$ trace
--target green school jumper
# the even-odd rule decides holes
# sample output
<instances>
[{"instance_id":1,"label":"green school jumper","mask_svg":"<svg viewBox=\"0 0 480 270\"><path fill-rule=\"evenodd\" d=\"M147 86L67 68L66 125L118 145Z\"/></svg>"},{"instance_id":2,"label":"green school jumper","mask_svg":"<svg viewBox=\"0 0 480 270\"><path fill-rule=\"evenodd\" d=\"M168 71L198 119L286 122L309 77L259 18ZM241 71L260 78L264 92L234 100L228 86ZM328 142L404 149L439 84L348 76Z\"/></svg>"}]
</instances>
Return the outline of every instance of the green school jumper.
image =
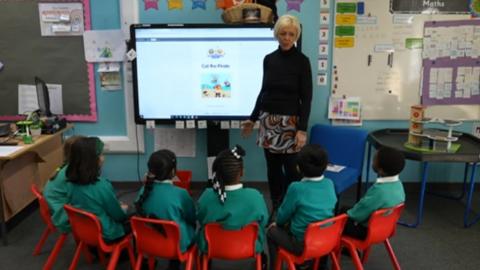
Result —
<instances>
[{"instance_id":1,"label":"green school jumper","mask_svg":"<svg viewBox=\"0 0 480 270\"><path fill-rule=\"evenodd\" d=\"M334 216L334 210L337 199L333 182L328 178L322 176L314 178L306 178L299 182L294 182L289 185L287 192L281 205L278 210L276 221L277 225L282 226L290 222L290 231L298 241L303 241L305 231L309 224L315 222L330 218Z\"/></svg>"},{"instance_id":2,"label":"green school jumper","mask_svg":"<svg viewBox=\"0 0 480 270\"><path fill-rule=\"evenodd\" d=\"M155 181L147 199L143 202L143 209L146 215L155 215L156 218L160 219L173 221L178 224L180 231L180 247L182 252L185 252L194 240L195 235L196 217L194 201L193 200L185 189L174 186L170 180L165 180L163 181ZM144 191L143 186L137 198L138 199Z\"/></svg>"},{"instance_id":3,"label":"green school jumper","mask_svg":"<svg viewBox=\"0 0 480 270\"><path fill-rule=\"evenodd\" d=\"M405 194L403 186L397 175L397 176L378 178L376 183L370 187L360 201L355 204L354 207L347 211L348 216L353 220L366 226L368 225L368 219L373 212L379 209L393 207L405 201ZM386 179L390 179L385 182L383 181Z\"/></svg>"},{"instance_id":4,"label":"green school jumper","mask_svg":"<svg viewBox=\"0 0 480 270\"><path fill-rule=\"evenodd\" d=\"M236 185L226 186L226 201L222 205L216 193L213 189L209 188L204 191L198 201L197 217L201 226L198 237L198 244L199 248L203 253L207 252L207 244L204 235L204 226L208 223L213 223L218 222L226 229L234 230L239 229L248 224L254 222L258 222L259 228L256 246L256 252L262 252L265 239L265 227L268 221L268 211L262 194L255 189L249 188L245 188L240 184Z\"/></svg>"},{"instance_id":5,"label":"green school jumper","mask_svg":"<svg viewBox=\"0 0 480 270\"><path fill-rule=\"evenodd\" d=\"M43 194L51 211L51 218L54 225L63 233L67 233L71 230L67 215L63 207L64 205L69 203L71 194L73 187L72 183L68 182L65 174L66 172L67 166L62 166L57 173L55 177L47 182L43 190Z\"/></svg>"},{"instance_id":6,"label":"green school jumper","mask_svg":"<svg viewBox=\"0 0 480 270\"><path fill-rule=\"evenodd\" d=\"M99 218L102 228L103 238L108 241L114 240L124 236L125 232L124 231L123 224L127 219L127 215L122 209L114 191L113 187L109 181L103 178L99 178L97 182L87 185L83 185L73 184L73 187L71 199L71 203L73 206L94 214Z\"/></svg>"}]
</instances>

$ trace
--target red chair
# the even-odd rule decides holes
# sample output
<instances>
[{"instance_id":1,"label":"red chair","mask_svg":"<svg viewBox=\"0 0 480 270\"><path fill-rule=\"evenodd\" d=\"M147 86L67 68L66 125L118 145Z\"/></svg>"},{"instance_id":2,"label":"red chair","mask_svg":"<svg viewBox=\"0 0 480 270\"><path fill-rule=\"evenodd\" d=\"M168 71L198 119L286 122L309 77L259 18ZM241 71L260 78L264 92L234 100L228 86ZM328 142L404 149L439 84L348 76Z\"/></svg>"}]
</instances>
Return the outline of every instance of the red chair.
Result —
<instances>
[{"instance_id":1,"label":"red chair","mask_svg":"<svg viewBox=\"0 0 480 270\"><path fill-rule=\"evenodd\" d=\"M208 270L208 263L210 259L239 260L239 259L256 258L256 269L261 270L262 264L261 254L255 253L256 242L258 231L258 223L252 223L245 226L239 230L229 230L223 229L221 225L217 223L211 223L205 225L205 236L208 247L207 254L203 254L202 270Z\"/></svg>"},{"instance_id":2,"label":"red chair","mask_svg":"<svg viewBox=\"0 0 480 270\"><path fill-rule=\"evenodd\" d=\"M101 261L104 261L103 253L112 253L107 268L108 270L112 270L116 267L121 251L126 248L130 259L131 267L134 268L134 255L132 245L131 246L132 235L130 234L124 237L121 241L110 244L105 243L102 237L102 227L97 217L93 214L74 207L66 204L64 207L67 213L72 229L74 235L78 242L74 257L70 266L69 270L75 269L79 259L81 251L85 249L86 245L93 246L98 248Z\"/></svg>"},{"instance_id":3,"label":"red chair","mask_svg":"<svg viewBox=\"0 0 480 270\"><path fill-rule=\"evenodd\" d=\"M346 236L342 236L341 243L344 246L349 250L356 269L364 269L363 264L367 261L370 251L371 245L383 242L387 250L395 270L400 270L401 268L396 257L389 240L395 233L396 225L399 218L404 207L403 203L391 208L380 209L372 213L372 214L368 222L368 228L366 240L361 240ZM363 251L362 259L360 260L357 250Z\"/></svg>"},{"instance_id":4,"label":"red chair","mask_svg":"<svg viewBox=\"0 0 480 270\"><path fill-rule=\"evenodd\" d=\"M192 171L188 170L178 170L176 174L176 175L180 181L173 181L174 185L185 189L191 194L190 188L192 175Z\"/></svg>"},{"instance_id":5,"label":"red chair","mask_svg":"<svg viewBox=\"0 0 480 270\"><path fill-rule=\"evenodd\" d=\"M173 221L145 218L135 216L131 218L131 223L133 234L136 240L137 250L138 254L135 267L136 270L140 270L141 268L143 258L149 258L149 269L153 270L155 258L176 259L186 263L185 270L192 270L194 261L197 257L197 250L196 246L189 248L186 252L182 253L180 249L180 231L177 223ZM162 226L166 235L164 235L157 230L154 226ZM199 266L199 262L197 260L197 267Z\"/></svg>"},{"instance_id":6,"label":"red chair","mask_svg":"<svg viewBox=\"0 0 480 270\"><path fill-rule=\"evenodd\" d=\"M50 234L58 231L51 219L50 210L46 201L44 197L36 185L32 183L31 190L33 194L34 194L38 201L40 214L42 219L47 226L42 234L42 235L34 250L33 255L38 255L40 252L46 240ZM55 245L48 258L43 268L45 270L51 269L68 235L67 233L61 233L55 244Z\"/></svg>"},{"instance_id":7,"label":"red chair","mask_svg":"<svg viewBox=\"0 0 480 270\"><path fill-rule=\"evenodd\" d=\"M289 270L295 270L295 264L301 264L308 260L315 259L314 269L318 269L319 261L320 257L327 255L331 256L334 269L340 269L339 262L335 253L339 246L342 232L348 216L344 214L318 222L309 224L305 232L305 237L304 250L302 255L296 256L290 253L286 250L282 248L279 249L275 265L275 270L281 270L283 261L287 262Z\"/></svg>"}]
</instances>

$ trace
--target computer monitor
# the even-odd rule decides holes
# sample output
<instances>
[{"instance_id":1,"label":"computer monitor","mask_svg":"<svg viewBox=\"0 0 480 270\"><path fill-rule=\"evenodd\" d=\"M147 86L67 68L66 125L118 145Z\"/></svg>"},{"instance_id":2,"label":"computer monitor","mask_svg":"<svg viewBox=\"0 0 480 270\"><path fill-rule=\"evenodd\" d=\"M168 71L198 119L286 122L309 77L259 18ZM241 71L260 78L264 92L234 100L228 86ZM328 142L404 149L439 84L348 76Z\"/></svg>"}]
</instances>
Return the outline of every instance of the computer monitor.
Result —
<instances>
[{"instance_id":1,"label":"computer monitor","mask_svg":"<svg viewBox=\"0 0 480 270\"><path fill-rule=\"evenodd\" d=\"M52 114L50 108L50 102L48 90L46 83L41 79L39 77L35 77L35 83L36 87L38 104L39 108L39 112L41 116L45 116L49 117L53 115Z\"/></svg>"}]
</instances>

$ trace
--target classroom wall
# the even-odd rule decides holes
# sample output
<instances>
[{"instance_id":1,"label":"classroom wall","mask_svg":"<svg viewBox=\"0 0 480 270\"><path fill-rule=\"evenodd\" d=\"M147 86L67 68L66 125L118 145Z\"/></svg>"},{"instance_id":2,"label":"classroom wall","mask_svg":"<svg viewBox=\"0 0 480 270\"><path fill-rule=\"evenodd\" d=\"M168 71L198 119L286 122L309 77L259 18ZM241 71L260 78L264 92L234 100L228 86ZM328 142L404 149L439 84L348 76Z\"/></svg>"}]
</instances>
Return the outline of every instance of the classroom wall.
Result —
<instances>
[{"instance_id":1,"label":"classroom wall","mask_svg":"<svg viewBox=\"0 0 480 270\"><path fill-rule=\"evenodd\" d=\"M98 123L76 123L74 133L92 135L126 135L124 96L123 91L105 91L97 90ZM144 136L145 142L145 154L108 154L103 169L103 175L114 181L135 181L146 172L146 161L153 150L153 134L151 130L145 130ZM183 1L185 6L183 10L168 11L167 1L159 1L159 10L143 11L143 2L139 0L140 20L145 23L149 22L154 23L182 22L189 23L197 22L220 23L220 11L215 9L215 1L208 0L206 10L191 10L191 1ZM320 1L311 0L302 2L301 13L294 11L289 13L299 17L303 25L303 51L310 59L314 75L317 69L317 55ZM248 153L245 159L245 181L266 181L266 172L263 151L255 145L255 135L247 139L241 139L239 130L230 130L230 143L243 145ZM119 0L91 0L92 28L96 30L105 29L120 29L120 13ZM206 130L198 130L196 140L196 158L179 158L179 169L188 169L193 171L193 181L203 181L207 178L206 155ZM330 85L320 87L316 85L316 78L314 78L314 91L310 121L310 126L316 123L328 123L327 114L327 101L329 93ZM435 164L430 171L431 179L438 181L460 181L460 179L448 180L454 177L458 178L463 172L463 166L457 166L441 164ZM364 121L364 128L370 130L385 128L408 128L408 121ZM401 177L406 181L417 181L420 177L420 165L415 162L409 162ZM286 9L285 1L279 0L277 5L280 15L285 13ZM471 132L472 122L460 126L459 131ZM96 73L96 89L100 89L98 75ZM331 56L329 60L331 65ZM330 33L334 32L330 29Z\"/></svg>"}]
</instances>

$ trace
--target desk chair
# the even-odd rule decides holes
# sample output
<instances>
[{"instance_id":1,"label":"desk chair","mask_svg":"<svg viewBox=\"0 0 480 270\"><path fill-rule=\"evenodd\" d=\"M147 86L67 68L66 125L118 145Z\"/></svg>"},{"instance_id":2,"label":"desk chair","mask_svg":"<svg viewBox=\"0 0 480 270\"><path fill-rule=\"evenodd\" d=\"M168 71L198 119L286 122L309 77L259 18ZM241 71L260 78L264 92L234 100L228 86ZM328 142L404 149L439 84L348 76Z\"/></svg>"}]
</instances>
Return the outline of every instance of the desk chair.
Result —
<instances>
[{"instance_id":1,"label":"desk chair","mask_svg":"<svg viewBox=\"0 0 480 270\"><path fill-rule=\"evenodd\" d=\"M37 199L39 204L39 209L41 217L44 222L47 226L42 234L42 235L34 250L33 255L37 255L40 253L43 246L46 240L50 234L58 231L51 219L50 209L49 208L46 200L36 185L32 183L31 190L32 192ZM61 233L54 246L43 268L45 270L51 269L68 235L67 233Z\"/></svg>"},{"instance_id":2,"label":"desk chair","mask_svg":"<svg viewBox=\"0 0 480 270\"><path fill-rule=\"evenodd\" d=\"M130 260L131 266L133 269L135 265L135 260L131 242L132 238L131 234L127 235L121 240L117 242L108 244L104 241L102 235L102 228L99 219L93 214L74 207L70 205L65 205L64 207L67 213L72 229L74 235L78 242L74 257L68 270L75 270L80 256L80 252L85 249L85 245L97 247L99 251L101 261L103 262L103 253L112 253L106 270L112 270L116 267L120 254L123 249L127 249Z\"/></svg>"},{"instance_id":3,"label":"desk chair","mask_svg":"<svg viewBox=\"0 0 480 270\"><path fill-rule=\"evenodd\" d=\"M180 230L177 224L173 221L145 218L135 216L131 218L131 223L133 234L136 240L137 250L138 254L135 267L136 270L140 270L142 265L143 258L148 258L149 266L150 270L154 270L154 265L155 257L170 259L177 259L182 262L186 262L185 270L192 270L194 261L197 257L197 247L193 246L183 253L180 250ZM162 226L165 233L165 236L157 230L154 226ZM200 267L198 260L197 262L197 267Z\"/></svg>"},{"instance_id":4,"label":"desk chair","mask_svg":"<svg viewBox=\"0 0 480 270\"><path fill-rule=\"evenodd\" d=\"M309 224L305 232L305 244L303 254L299 256L290 253L282 248L279 248L278 255L275 264L275 270L281 270L283 261L287 262L289 270L295 270L295 264L301 264L311 259L315 260L313 269L318 269L320 258L326 255L330 255L332 259L332 264L335 269L340 269L339 261L335 252L339 248L342 232L348 216L343 214L338 216L318 222Z\"/></svg>"},{"instance_id":5,"label":"desk chair","mask_svg":"<svg viewBox=\"0 0 480 270\"><path fill-rule=\"evenodd\" d=\"M258 223L252 223L245 226L239 230L227 230L222 228L221 224L215 223L211 223L205 225L205 236L208 247L207 254L204 254L202 260L202 270L208 270L208 263L210 259L237 260L241 259L254 258L256 259L256 270L262 270L262 263L261 254L255 252L256 242L258 230Z\"/></svg>"},{"instance_id":6,"label":"desk chair","mask_svg":"<svg viewBox=\"0 0 480 270\"><path fill-rule=\"evenodd\" d=\"M342 246L344 246L348 249L357 270L363 270L363 264L367 261L371 248L372 244L384 243L385 247L387 250L395 270L400 270L401 268L396 257L389 240L395 233L397 223L404 207L403 203L391 208L381 209L373 212L368 222L368 228L367 235L365 240L361 240L347 236L342 236L341 241ZM363 251L362 259L360 260L357 250Z\"/></svg>"},{"instance_id":7,"label":"desk chair","mask_svg":"<svg viewBox=\"0 0 480 270\"><path fill-rule=\"evenodd\" d=\"M329 162L332 164L345 166L345 168L339 172L325 171L325 176L334 182L336 192L338 197L344 191L356 183L357 183L357 201L360 197L361 187L364 156L365 152L365 145L368 134L366 130L357 128L333 126L320 124L316 124L311 128L310 143L314 144L318 144L327 151Z\"/></svg>"}]
</instances>

